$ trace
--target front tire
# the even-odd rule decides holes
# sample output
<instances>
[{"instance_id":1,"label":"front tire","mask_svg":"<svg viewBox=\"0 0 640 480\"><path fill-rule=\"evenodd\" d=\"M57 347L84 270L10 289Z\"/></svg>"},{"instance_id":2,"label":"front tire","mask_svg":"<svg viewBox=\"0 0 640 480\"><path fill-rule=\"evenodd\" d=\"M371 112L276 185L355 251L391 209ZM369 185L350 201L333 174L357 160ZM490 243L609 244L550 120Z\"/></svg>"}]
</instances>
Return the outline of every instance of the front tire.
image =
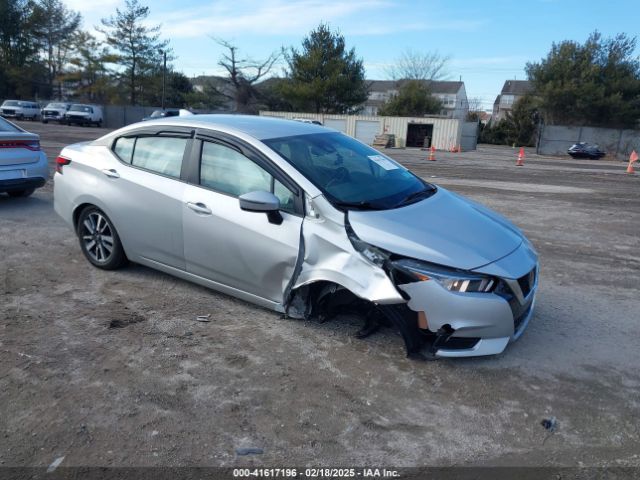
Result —
<instances>
[{"instance_id":1,"label":"front tire","mask_svg":"<svg viewBox=\"0 0 640 480\"><path fill-rule=\"evenodd\" d=\"M34 193L35 189L26 189L24 190L18 190L8 191L9 196L16 198L25 197L27 197Z\"/></svg>"},{"instance_id":2,"label":"front tire","mask_svg":"<svg viewBox=\"0 0 640 480\"><path fill-rule=\"evenodd\" d=\"M105 270L115 270L125 265L128 261L116 230L112 223L105 213L96 207L91 206L84 209L80 214L77 224L77 235L79 239L81 249L87 260L95 266Z\"/></svg>"}]
</instances>

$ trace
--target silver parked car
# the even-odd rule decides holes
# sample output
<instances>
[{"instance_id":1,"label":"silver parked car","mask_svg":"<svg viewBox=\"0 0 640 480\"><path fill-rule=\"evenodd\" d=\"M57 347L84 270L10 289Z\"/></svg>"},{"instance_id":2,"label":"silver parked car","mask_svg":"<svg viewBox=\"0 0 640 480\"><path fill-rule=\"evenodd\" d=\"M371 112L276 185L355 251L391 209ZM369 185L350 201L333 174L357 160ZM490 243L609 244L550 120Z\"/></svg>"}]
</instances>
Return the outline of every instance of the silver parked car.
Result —
<instances>
[{"instance_id":1,"label":"silver parked car","mask_svg":"<svg viewBox=\"0 0 640 480\"><path fill-rule=\"evenodd\" d=\"M41 149L38 135L26 131L10 122L0 118L0 192L5 192L14 197L23 197L31 195L35 189L43 186L48 178L49 173L46 155Z\"/></svg>"},{"instance_id":2,"label":"silver parked car","mask_svg":"<svg viewBox=\"0 0 640 480\"><path fill-rule=\"evenodd\" d=\"M358 312L366 321L360 336L370 334L380 325L394 325L402 334L408 353L431 358L496 354L521 335L532 315L538 280L538 255L523 234L507 220L488 209L437 186L425 182L387 156L339 132L313 124L261 117L224 115L202 115L191 117L176 117L130 125L91 142L67 146L57 160L54 188L54 209L76 231L83 253L94 266L112 270L131 260L297 318L328 318L342 311Z\"/></svg>"}]
</instances>

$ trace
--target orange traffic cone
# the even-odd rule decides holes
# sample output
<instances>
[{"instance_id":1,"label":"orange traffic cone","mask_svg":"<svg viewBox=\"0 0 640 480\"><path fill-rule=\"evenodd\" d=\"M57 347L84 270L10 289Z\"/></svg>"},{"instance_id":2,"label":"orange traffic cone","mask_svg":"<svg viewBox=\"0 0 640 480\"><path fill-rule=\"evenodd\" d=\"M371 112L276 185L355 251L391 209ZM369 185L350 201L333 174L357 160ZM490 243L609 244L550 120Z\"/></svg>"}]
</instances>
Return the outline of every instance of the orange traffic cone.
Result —
<instances>
[{"instance_id":1,"label":"orange traffic cone","mask_svg":"<svg viewBox=\"0 0 640 480\"><path fill-rule=\"evenodd\" d=\"M525 148L521 147L517 158L516 166L524 166L524 162L525 154L524 149Z\"/></svg>"},{"instance_id":2,"label":"orange traffic cone","mask_svg":"<svg viewBox=\"0 0 640 480\"><path fill-rule=\"evenodd\" d=\"M429 161L436 161L435 154L435 147L432 145L430 148L430 152L428 158Z\"/></svg>"},{"instance_id":3,"label":"orange traffic cone","mask_svg":"<svg viewBox=\"0 0 640 480\"><path fill-rule=\"evenodd\" d=\"M638 154L633 150L630 155L629 159L629 163L627 168L626 171L627 174L635 174L635 172L632 164L637 161L638 161Z\"/></svg>"}]
</instances>

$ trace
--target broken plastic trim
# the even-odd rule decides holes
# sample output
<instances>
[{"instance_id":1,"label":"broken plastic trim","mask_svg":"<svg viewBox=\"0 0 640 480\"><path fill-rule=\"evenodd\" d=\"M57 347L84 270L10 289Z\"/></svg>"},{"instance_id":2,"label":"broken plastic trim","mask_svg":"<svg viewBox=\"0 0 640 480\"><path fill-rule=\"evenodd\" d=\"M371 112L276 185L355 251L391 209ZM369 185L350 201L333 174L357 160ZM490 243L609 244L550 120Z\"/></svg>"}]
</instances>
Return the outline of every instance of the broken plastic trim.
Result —
<instances>
[{"instance_id":1,"label":"broken plastic trim","mask_svg":"<svg viewBox=\"0 0 640 480\"><path fill-rule=\"evenodd\" d=\"M398 285L420 281L413 276L407 275L405 270L397 268L394 261L392 261L392 254L384 250L369 244L358 237L350 224L348 217L348 211L345 214L345 227L347 235L355 250L357 251L370 262L383 269L397 288ZM409 300L409 296L401 289L397 289L400 294L405 300Z\"/></svg>"}]
</instances>

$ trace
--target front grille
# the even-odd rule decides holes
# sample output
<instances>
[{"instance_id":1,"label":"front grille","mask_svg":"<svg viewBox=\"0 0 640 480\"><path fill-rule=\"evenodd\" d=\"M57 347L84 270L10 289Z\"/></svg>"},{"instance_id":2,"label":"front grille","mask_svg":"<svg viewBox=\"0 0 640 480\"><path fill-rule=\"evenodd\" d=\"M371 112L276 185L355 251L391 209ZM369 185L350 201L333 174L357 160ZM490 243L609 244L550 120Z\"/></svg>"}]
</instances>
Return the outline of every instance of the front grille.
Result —
<instances>
[{"instance_id":1,"label":"front grille","mask_svg":"<svg viewBox=\"0 0 640 480\"><path fill-rule=\"evenodd\" d=\"M68 117L73 120L84 120L85 118L84 116L76 115L69 115Z\"/></svg>"},{"instance_id":2,"label":"front grille","mask_svg":"<svg viewBox=\"0 0 640 480\"><path fill-rule=\"evenodd\" d=\"M60 116L59 112L55 111L45 111L44 114L45 117L56 117Z\"/></svg>"},{"instance_id":3,"label":"front grille","mask_svg":"<svg viewBox=\"0 0 640 480\"><path fill-rule=\"evenodd\" d=\"M11 115L15 114L15 110L7 109L2 109L3 114L10 115Z\"/></svg>"},{"instance_id":4,"label":"front grille","mask_svg":"<svg viewBox=\"0 0 640 480\"><path fill-rule=\"evenodd\" d=\"M513 315L514 323L514 332L517 333L523 322L530 312L533 301L533 296L527 300L524 304L521 304L511 288L504 280L500 280L494 291L494 293L505 299L508 303ZM518 283L525 297L531 292L531 290L535 285L535 268L532 272L518 279ZM525 294L525 289L522 287L525 281L528 288ZM520 280L523 280L522 284Z\"/></svg>"},{"instance_id":5,"label":"front grille","mask_svg":"<svg viewBox=\"0 0 640 480\"><path fill-rule=\"evenodd\" d=\"M523 276L516 280L517 281L521 289L523 296L526 298L535 284L536 269L534 267L530 272Z\"/></svg>"}]
</instances>

